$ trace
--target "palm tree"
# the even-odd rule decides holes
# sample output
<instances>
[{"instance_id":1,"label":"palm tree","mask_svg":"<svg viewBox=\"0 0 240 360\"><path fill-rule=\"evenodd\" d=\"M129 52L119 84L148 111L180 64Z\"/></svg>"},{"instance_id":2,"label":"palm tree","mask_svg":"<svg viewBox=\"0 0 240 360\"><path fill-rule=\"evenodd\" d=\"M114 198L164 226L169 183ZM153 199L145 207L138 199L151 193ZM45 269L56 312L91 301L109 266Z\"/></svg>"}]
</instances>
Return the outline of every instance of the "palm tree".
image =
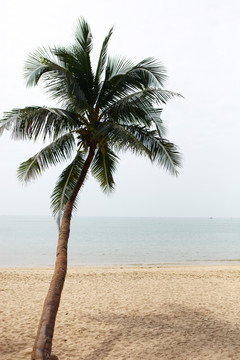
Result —
<instances>
[{"instance_id":1,"label":"palm tree","mask_svg":"<svg viewBox=\"0 0 240 360\"><path fill-rule=\"evenodd\" d=\"M152 58L147 58L135 65L128 59L121 57L107 57L107 48L112 32L111 28L103 43L95 73L91 64L90 54L92 47L92 37L90 27L84 19L80 19L76 31L74 44L68 47L55 47L51 49L39 49L29 56L25 66L25 72L28 87L37 85L40 79L44 81L46 89L61 107L43 107L35 106L18 109L5 113L0 125L1 132L5 129L9 130L15 139L36 140L40 138L48 144L43 149L19 166L18 173L19 180L26 182L42 174L49 166L57 164L64 160L70 160L69 165L61 172L51 197L51 206L60 226L55 268L47 296L45 300L31 359L36 360L50 360L54 326L67 269L67 248L72 213L77 204L77 197L89 171L97 180L105 193L115 188L113 174L119 159L116 152L129 150L138 155L144 155L176 176L180 162L180 155L175 145L164 138L165 130L160 117L163 105L171 98L179 94L162 89L167 74L164 67Z\"/></svg>"}]
</instances>

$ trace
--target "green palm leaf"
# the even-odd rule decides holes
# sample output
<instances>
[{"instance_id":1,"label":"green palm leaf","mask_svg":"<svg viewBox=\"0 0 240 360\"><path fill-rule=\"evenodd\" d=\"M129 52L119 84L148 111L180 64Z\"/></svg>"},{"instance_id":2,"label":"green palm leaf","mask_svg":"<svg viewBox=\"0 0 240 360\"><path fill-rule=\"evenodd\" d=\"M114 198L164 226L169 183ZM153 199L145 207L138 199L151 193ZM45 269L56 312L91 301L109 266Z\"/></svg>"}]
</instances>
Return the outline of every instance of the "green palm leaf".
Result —
<instances>
[{"instance_id":1,"label":"green palm leaf","mask_svg":"<svg viewBox=\"0 0 240 360\"><path fill-rule=\"evenodd\" d=\"M53 50L55 55L58 59L65 71L60 78L59 74L57 72L49 73L49 78L47 86L49 91L55 96L58 97L60 94L64 100L66 104L70 105L71 104L75 106L75 111L82 111L87 109L89 104L88 103L92 96L91 90L89 84L93 82L93 76L91 68L90 59L86 59L87 54L83 52L83 50L78 48L77 46L73 46L69 48L58 47Z\"/></svg>"},{"instance_id":2,"label":"green palm leaf","mask_svg":"<svg viewBox=\"0 0 240 360\"><path fill-rule=\"evenodd\" d=\"M4 114L4 118L2 119L0 119L0 136L2 135L5 130L10 131L16 123L17 119L17 111L16 113L14 109L11 113L9 112Z\"/></svg>"},{"instance_id":3,"label":"green palm leaf","mask_svg":"<svg viewBox=\"0 0 240 360\"><path fill-rule=\"evenodd\" d=\"M99 95L100 83L101 77L104 71L106 62L107 60L107 55L108 43L112 34L113 30L113 28L111 28L108 34L104 40L100 54L97 67L95 78L95 87L94 85L96 95ZM96 100L97 102L97 99Z\"/></svg>"},{"instance_id":4,"label":"green palm leaf","mask_svg":"<svg viewBox=\"0 0 240 360\"><path fill-rule=\"evenodd\" d=\"M140 84L145 88L152 87L156 87L163 86L167 78L166 71L165 67L160 63L153 58L149 57L140 62L129 71L125 76L124 82L125 81L134 77L134 78L136 82L138 78L139 84Z\"/></svg>"},{"instance_id":5,"label":"green palm leaf","mask_svg":"<svg viewBox=\"0 0 240 360\"><path fill-rule=\"evenodd\" d=\"M38 176L50 166L60 163L64 160L69 159L71 155L75 145L75 140L73 134L66 134L61 137L44 148L39 152L29 159L21 164L18 169L18 177L21 181L26 182L36 178Z\"/></svg>"},{"instance_id":6,"label":"green palm leaf","mask_svg":"<svg viewBox=\"0 0 240 360\"><path fill-rule=\"evenodd\" d=\"M114 188L114 184L113 173L116 169L117 161L118 163L118 158L116 154L106 146L101 146L103 147L99 148L95 155L94 160L92 164L92 173L94 177L98 180L104 192L108 192L112 190Z\"/></svg>"},{"instance_id":7,"label":"green palm leaf","mask_svg":"<svg viewBox=\"0 0 240 360\"><path fill-rule=\"evenodd\" d=\"M148 88L143 90L137 91L132 91L132 89L125 89L119 93L120 92L116 91L115 96L110 99L106 102L102 108L102 112L100 118L106 114L115 114L113 113L119 114L131 112L133 107L136 109L139 108L147 113L150 111L153 112L154 106L166 104L168 100L174 97L181 97L181 95L175 92L170 91L161 89L160 88L156 89Z\"/></svg>"},{"instance_id":8,"label":"green palm leaf","mask_svg":"<svg viewBox=\"0 0 240 360\"><path fill-rule=\"evenodd\" d=\"M51 62L52 61L48 59L53 55L51 51L44 48L39 48L30 54L25 62L24 71L24 75L27 80L27 86L34 86L38 84L38 82L42 75L51 70L50 66Z\"/></svg>"},{"instance_id":9,"label":"green palm leaf","mask_svg":"<svg viewBox=\"0 0 240 360\"><path fill-rule=\"evenodd\" d=\"M81 117L74 113L66 110L56 108L36 107L27 107L23 109L14 109L10 112L4 113L4 118L0 122L0 130L8 129L14 139L24 139L37 140L41 136L44 142L48 138L55 140L58 137L65 133L73 130L83 124L83 121Z\"/></svg>"},{"instance_id":10,"label":"green palm leaf","mask_svg":"<svg viewBox=\"0 0 240 360\"><path fill-rule=\"evenodd\" d=\"M85 20L85 19L81 17L78 22L78 24L75 33L75 38L78 45L86 54L89 54L91 52L93 44L92 41L92 35L91 30L89 25Z\"/></svg>"},{"instance_id":11,"label":"green palm leaf","mask_svg":"<svg viewBox=\"0 0 240 360\"><path fill-rule=\"evenodd\" d=\"M83 153L78 151L76 156L72 162L63 171L60 176L58 180L51 196L51 206L54 216L56 216L59 224L64 210L64 208L73 190L77 180L79 178L84 162L84 157ZM77 204L75 201L74 208Z\"/></svg>"},{"instance_id":12,"label":"green palm leaf","mask_svg":"<svg viewBox=\"0 0 240 360\"><path fill-rule=\"evenodd\" d=\"M99 104L100 107L105 107L111 102L118 97L120 98L128 95L133 92L150 88L154 89L159 88L162 86L166 78L166 69L153 58L148 58L144 60L135 66L134 66L130 60L123 58L109 58L109 60L106 69L106 74L105 81L101 93Z\"/></svg>"},{"instance_id":13,"label":"green palm leaf","mask_svg":"<svg viewBox=\"0 0 240 360\"><path fill-rule=\"evenodd\" d=\"M82 68L71 49L66 49L62 47L56 47L47 51L46 49L39 49L29 56L25 64L25 77L28 79L27 86L33 86L37 84L41 77L44 81L46 90L51 94L52 98L57 99L58 102L62 102L67 106L74 100L75 105L77 105L77 109L82 108L86 108L87 104L87 100L80 82L78 80L84 77L80 75L78 79L74 75L78 72L74 68L74 64L78 66L78 71Z\"/></svg>"},{"instance_id":14,"label":"green palm leaf","mask_svg":"<svg viewBox=\"0 0 240 360\"><path fill-rule=\"evenodd\" d=\"M175 96L180 96L179 94L159 89L147 89L142 91L134 93L117 100L111 104L100 114L100 118L105 119L105 121L109 121L124 124L137 124L144 126L151 127L154 122L161 132L164 133L164 129L161 125L160 114L162 110L157 109L154 104L159 103L161 104L166 102L169 99Z\"/></svg>"},{"instance_id":15,"label":"green palm leaf","mask_svg":"<svg viewBox=\"0 0 240 360\"><path fill-rule=\"evenodd\" d=\"M116 123L107 122L100 125L95 135L95 139L106 144L110 144L110 146L118 151L125 151L129 150L139 155L146 154L150 157L150 152L146 147L132 132L127 129L125 125L123 125Z\"/></svg>"},{"instance_id":16,"label":"green palm leaf","mask_svg":"<svg viewBox=\"0 0 240 360\"><path fill-rule=\"evenodd\" d=\"M169 141L158 136L158 131L154 131L143 127L135 126L130 126L126 125L125 127L131 134L137 138L139 142L143 144L149 152L151 160L158 163L161 166L174 175L178 175L177 167L181 167L181 156L177 149L176 145L170 142Z\"/></svg>"},{"instance_id":17,"label":"green palm leaf","mask_svg":"<svg viewBox=\"0 0 240 360\"><path fill-rule=\"evenodd\" d=\"M153 121L156 127L159 137L162 138L166 135L166 128L164 124L163 123L162 118L161 120L162 109L158 109L154 108L153 117Z\"/></svg>"},{"instance_id":18,"label":"green palm leaf","mask_svg":"<svg viewBox=\"0 0 240 360\"><path fill-rule=\"evenodd\" d=\"M77 76L78 78L85 82L84 93L88 101L89 105L93 105L95 101L94 92L94 77L91 64L90 53L92 49L92 35L90 27L88 23L82 18L80 18L77 29L75 33L76 45L71 48L73 52L75 57L83 70L78 74L81 75L83 72L83 76Z\"/></svg>"}]
</instances>

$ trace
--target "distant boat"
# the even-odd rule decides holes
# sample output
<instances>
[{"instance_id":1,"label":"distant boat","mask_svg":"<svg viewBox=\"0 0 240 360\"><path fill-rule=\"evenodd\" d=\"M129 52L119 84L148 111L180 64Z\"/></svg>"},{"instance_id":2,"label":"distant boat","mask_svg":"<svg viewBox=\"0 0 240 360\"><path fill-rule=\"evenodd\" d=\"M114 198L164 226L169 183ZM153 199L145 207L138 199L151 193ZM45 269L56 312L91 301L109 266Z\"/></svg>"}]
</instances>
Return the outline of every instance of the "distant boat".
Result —
<instances>
[{"instance_id":1,"label":"distant boat","mask_svg":"<svg viewBox=\"0 0 240 360\"><path fill-rule=\"evenodd\" d=\"M209 219L213 219L213 217L209 217Z\"/></svg>"}]
</instances>

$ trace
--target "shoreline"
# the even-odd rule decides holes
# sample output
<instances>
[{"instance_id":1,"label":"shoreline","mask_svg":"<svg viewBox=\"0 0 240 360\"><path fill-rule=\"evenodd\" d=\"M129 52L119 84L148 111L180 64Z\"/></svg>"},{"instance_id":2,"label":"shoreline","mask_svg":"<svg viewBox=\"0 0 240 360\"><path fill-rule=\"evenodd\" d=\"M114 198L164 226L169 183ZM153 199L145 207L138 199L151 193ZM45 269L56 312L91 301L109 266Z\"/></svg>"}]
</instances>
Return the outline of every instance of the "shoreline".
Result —
<instances>
[{"instance_id":1,"label":"shoreline","mask_svg":"<svg viewBox=\"0 0 240 360\"><path fill-rule=\"evenodd\" d=\"M240 350L239 335L240 328L239 307L240 281L239 283L240 264L224 265L193 265L127 266L101 267L69 266L57 319L53 344L53 353L59 356L59 360L175 360L213 360L238 359ZM15 268L0 268L0 300L1 304L0 315L0 360L22 360L29 358L42 306L53 271L52 267Z\"/></svg>"},{"instance_id":2,"label":"shoreline","mask_svg":"<svg viewBox=\"0 0 240 360\"><path fill-rule=\"evenodd\" d=\"M240 259L234 259L230 260L226 259L227 260L211 260L205 261L197 260L186 262L172 262L150 263L139 263L127 264L123 263L115 264L86 264L68 265L68 269L75 268L80 268L78 269L85 268L144 268L179 267L202 267L221 266L219 267L226 266L240 266ZM54 268L55 263L52 264L34 265L0 265L0 270L9 269L41 269Z\"/></svg>"}]
</instances>

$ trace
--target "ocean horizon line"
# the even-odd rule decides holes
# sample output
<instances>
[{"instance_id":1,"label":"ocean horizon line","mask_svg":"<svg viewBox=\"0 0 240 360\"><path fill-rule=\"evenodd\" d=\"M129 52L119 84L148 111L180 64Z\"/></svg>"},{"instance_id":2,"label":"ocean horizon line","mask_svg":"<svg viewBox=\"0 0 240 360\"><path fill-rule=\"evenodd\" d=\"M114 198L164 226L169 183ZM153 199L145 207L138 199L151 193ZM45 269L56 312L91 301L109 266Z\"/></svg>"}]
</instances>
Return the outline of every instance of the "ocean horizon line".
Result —
<instances>
[{"instance_id":1,"label":"ocean horizon line","mask_svg":"<svg viewBox=\"0 0 240 360\"><path fill-rule=\"evenodd\" d=\"M202 216L161 216L155 215L157 216L150 215L152 216L142 215L77 215L73 214L72 218L124 218L142 218L157 219L155 218L164 219L212 219L210 220L219 219L240 219L240 216L208 216L210 215ZM21 214L0 214L0 217L46 217L54 219L54 216L50 214L49 215Z\"/></svg>"}]
</instances>

